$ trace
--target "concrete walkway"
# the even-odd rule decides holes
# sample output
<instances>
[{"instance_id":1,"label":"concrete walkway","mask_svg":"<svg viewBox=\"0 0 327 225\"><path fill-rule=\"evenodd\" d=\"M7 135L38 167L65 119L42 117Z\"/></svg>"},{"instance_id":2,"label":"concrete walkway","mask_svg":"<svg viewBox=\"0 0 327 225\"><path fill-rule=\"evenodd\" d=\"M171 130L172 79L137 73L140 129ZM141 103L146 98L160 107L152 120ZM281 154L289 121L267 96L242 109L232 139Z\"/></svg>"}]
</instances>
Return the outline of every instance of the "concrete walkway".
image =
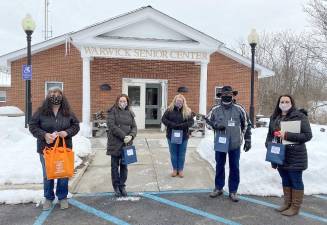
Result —
<instances>
[{"instance_id":1,"label":"concrete walkway","mask_svg":"<svg viewBox=\"0 0 327 225\"><path fill-rule=\"evenodd\" d=\"M196 148L201 139L193 137L189 139L186 156L184 174L184 178L174 177L176 178L169 177L172 170L170 160L170 156L166 138L164 133L149 130L140 132L134 142L137 150L137 154L138 162L134 164L129 165L128 170L127 191L139 192L148 191L184 190L195 189L203 189L212 188L214 184L214 174L213 170L207 162L201 159L199 155L196 151ZM111 178L110 157L106 155L106 145L107 141L106 137L92 138L92 146L96 151L95 157L80 180L73 192L78 193L112 192Z\"/></svg>"}]
</instances>

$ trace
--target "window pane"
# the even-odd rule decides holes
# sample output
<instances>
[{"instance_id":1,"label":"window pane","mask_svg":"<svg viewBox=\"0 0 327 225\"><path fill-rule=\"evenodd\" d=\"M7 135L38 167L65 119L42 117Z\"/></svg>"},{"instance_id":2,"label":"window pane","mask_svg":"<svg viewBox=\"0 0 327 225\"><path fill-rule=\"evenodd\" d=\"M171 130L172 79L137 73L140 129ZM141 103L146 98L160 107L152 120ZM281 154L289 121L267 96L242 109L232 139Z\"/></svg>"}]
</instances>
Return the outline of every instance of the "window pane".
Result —
<instances>
[{"instance_id":1,"label":"window pane","mask_svg":"<svg viewBox=\"0 0 327 225\"><path fill-rule=\"evenodd\" d=\"M0 100L1 102L5 102L6 100L6 91L0 91Z\"/></svg>"},{"instance_id":2,"label":"window pane","mask_svg":"<svg viewBox=\"0 0 327 225\"><path fill-rule=\"evenodd\" d=\"M133 106L140 106L140 86L129 86L128 89L128 95L130 99L130 105Z\"/></svg>"},{"instance_id":3,"label":"window pane","mask_svg":"<svg viewBox=\"0 0 327 225\"><path fill-rule=\"evenodd\" d=\"M153 120L157 120L158 118L158 109L156 108L147 108L146 111L146 119L149 120L147 119Z\"/></svg>"},{"instance_id":4,"label":"window pane","mask_svg":"<svg viewBox=\"0 0 327 225\"><path fill-rule=\"evenodd\" d=\"M47 83L46 84L46 88L47 92L50 88L54 87L58 87L62 89L63 89L63 84L58 82L49 82Z\"/></svg>"},{"instance_id":5,"label":"window pane","mask_svg":"<svg viewBox=\"0 0 327 225\"><path fill-rule=\"evenodd\" d=\"M158 88L146 88L146 105L158 105Z\"/></svg>"},{"instance_id":6,"label":"window pane","mask_svg":"<svg viewBox=\"0 0 327 225\"><path fill-rule=\"evenodd\" d=\"M215 87L215 98L219 98L217 96L218 93L221 93L222 87Z\"/></svg>"}]
</instances>

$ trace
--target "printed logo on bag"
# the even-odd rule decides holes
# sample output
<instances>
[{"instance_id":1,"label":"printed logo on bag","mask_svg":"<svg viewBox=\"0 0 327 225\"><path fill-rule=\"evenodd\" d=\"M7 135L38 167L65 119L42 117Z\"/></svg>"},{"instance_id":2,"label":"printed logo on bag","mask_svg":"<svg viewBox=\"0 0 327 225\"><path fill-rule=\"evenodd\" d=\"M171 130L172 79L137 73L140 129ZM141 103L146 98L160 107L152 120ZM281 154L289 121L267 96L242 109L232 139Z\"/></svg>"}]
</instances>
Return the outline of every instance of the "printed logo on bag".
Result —
<instances>
[{"instance_id":1,"label":"printed logo on bag","mask_svg":"<svg viewBox=\"0 0 327 225\"><path fill-rule=\"evenodd\" d=\"M56 161L55 164L55 173L58 174L65 172L64 171L64 161L60 160L62 161Z\"/></svg>"},{"instance_id":2,"label":"printed logo on bag","mask_svg":"<svg viewBox=\"0 0 327 225\"><path fill-rule=\"evenodd\" d=\"M181 133L177 132L175 132L174 135L174 137L178 137L177 138L181 137Z\"/></svg>"},{"instance_id":3,"label":"printed logo on bag","mask_svg":"<svg viewBox=\"0 0 327 225\"><path fill-rule=\"evenodd\" d=\"M271 149L271 153L276 154L280 154L280 147L274 146L272 146Z\"/></svg>"},{"instance_id":4,"label":"printed logo on bag","mask_svg":"<svg viewBox=\"0 0 327 225\"><path fill-rule=\"evenodd\" d=\"M233 127L235 126L235 122L231 120L228 121L228 126Z\"/></svg>"},{"instance_id":5,"label":"printed logo on bag","mask_svg":"<svg viewBox=\"0 0 327 225\"><path fill-rule=\"evenodd\" d=\"M128 149L126 153L128 155L126 156L130 156L134 155L133 149Z\"/></svg>"},{"instance_id":6,"label":"printed logo on bag","mask_svg":"<svg viewBox=\"0 0 327 225\"><path fill-rule=\"evenodd\" d=\"M219 137L218 142L224 144L226 144L227 140L227 138L225 137Z\"/></svg>"}]
</instances>

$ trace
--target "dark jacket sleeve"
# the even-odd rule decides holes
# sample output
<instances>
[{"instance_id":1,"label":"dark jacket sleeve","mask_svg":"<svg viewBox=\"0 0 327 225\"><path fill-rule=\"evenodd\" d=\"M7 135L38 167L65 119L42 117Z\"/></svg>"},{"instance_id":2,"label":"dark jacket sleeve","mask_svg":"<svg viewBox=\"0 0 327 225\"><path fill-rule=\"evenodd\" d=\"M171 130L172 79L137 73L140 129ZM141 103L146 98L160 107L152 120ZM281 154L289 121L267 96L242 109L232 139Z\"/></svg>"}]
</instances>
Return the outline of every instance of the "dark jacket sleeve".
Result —
<instances>
[{"instance_id":1,"label":"dark jacket sleeve","mask_svg":"<svg viewBox=\"0 0 327 225\"><path fill-rule=\"evenodd\" d=\"M135 120L135 116L133 112L131 112L132 116L132 123L131 130L129 134L130 135L134 138L133 139L136 137L137 131L137 126Z\"/></svg>"},{"instance_id":2,"label":"dark jacket sleeve","mask_svg":"<svg viewBox=\"0 0 327 225\"><path fill-rule=\"evenodd\" d=\"M251 133L252 124L248 115L244 108L242 107L243 111L242 109L241 120L241 127L242 131L244 134L244 140L247 141L251 141L251 139L252 131Z\"/></svg>"},{"instance_id":3,"label":"dark jacket sleeve","mask_svg":"<svg viewBox=\"0 0 327 225\"><path fill-rule=\"evenodd\" d=\"M192 116L189 116L185 122L180 123L176 125L176 128L180 129L184 129L183 130L188 128L192 126L193 126L194 122L194 120Z\"/></svg>"},{"instance_id":4,"label":"dark jacket sleeve","mask_svg":"<svg viewBox=\"0 0 327 225\"><path fill-rule=\"evenodd\" d=\"M301 119L301 133L297 133L287 132L285 136L285 140L293 142L296 142L301 144L306 142L312 139L312 133L309 121L307 117L308 116L303 115L303 116Z\"/></svg>"},{"instance_id":5,"label":"dark jacket sleeve","mask_svg":"<svg viewBox=\"0 0 327 225\"><path fill-rule=\"evenodd\" d=\"M127 134L121 129L116 125L115 120L114 110L113 109L109 111L108 118L108 127L111 131L113 135L121 139L122 141L124 138Z\"/></svg>"},{"instance_id":6,"label":"dark jacket sleeve","mask_svg":"<svg viewBox=\"0 0 327 225\"><path fill-rule=\"evenodd\" d=\"M272 122L273 124L272 119L271 117L270 119L269 126L267 135L265 143L266 148L268 147L268 143L272 141L273 136L272 131L273 133Z\"/></svg>"},{"instance_id":7,"label":"dark jacket sleeve","mask_svg":"<svg viewBox=\"0 0 327 225\"><path fill-rule=\"evenodd\" d=\"M29 124L29 130L32 134L32 135L38 139L43 140L46 138L44 137L47 132L41 129L40 126L40 113L36 112L32 117Z\"/></svg>"},{"instance_id":8,"label":"dark jacket sleeve","mask_svg":"<svg viewBox=\"0 0 327 225\"><path fill-rule=\"evenodd\" d=\"M79 131L80 129L79 122L78 120L74 114L72 114L70 120L71 125L68 129L64 130L67 132L68 136L68 137L72 137L76 135Z\"/></svg>"},{"instance_id":9,"label":"dark jacket sleeve","mask_svg":"<svg viewBox=\"0 0 327 225\"><path fill-rule=\"evenodd\" d=\"M176 128L176 125L178 125L174 122L169 120L168 117L169 112L167 109L162 117L162 119L161 119L163 124L168 127L172 128Z\"/></svg>"}]
</instances>

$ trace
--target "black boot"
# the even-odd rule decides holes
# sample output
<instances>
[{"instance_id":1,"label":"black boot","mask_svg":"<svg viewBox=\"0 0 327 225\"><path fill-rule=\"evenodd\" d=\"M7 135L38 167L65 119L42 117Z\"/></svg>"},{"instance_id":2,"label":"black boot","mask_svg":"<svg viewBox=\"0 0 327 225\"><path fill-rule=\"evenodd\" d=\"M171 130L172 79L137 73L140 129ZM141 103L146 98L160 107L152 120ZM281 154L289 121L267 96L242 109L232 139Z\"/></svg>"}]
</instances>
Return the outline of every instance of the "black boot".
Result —
<instances>
[{"instance_id":1,"label":"black boot","mask_svg":"<svg viewBox=\"0 0 327 225\"><path fill-rule=\"evenodd\" d=\"M114 193L116 194L113 194L117 197L121 197L122 195L120 190L118 186L115 186L114 189Z\"/></svg>"},{"instance_id":2,"label":"black boot","mask_svg":"<svg viewBox=\"0 0 327 225\"><path fill-rule=\"evenodd\" d=\"M127 194L126 190L124 186L121 186L120 189L121 194L124 198L125 196L126 198Z\"/></svg>"}]
</instances>

